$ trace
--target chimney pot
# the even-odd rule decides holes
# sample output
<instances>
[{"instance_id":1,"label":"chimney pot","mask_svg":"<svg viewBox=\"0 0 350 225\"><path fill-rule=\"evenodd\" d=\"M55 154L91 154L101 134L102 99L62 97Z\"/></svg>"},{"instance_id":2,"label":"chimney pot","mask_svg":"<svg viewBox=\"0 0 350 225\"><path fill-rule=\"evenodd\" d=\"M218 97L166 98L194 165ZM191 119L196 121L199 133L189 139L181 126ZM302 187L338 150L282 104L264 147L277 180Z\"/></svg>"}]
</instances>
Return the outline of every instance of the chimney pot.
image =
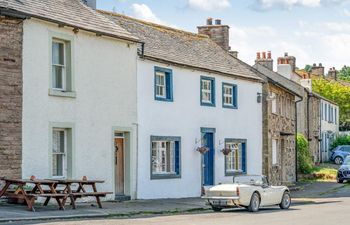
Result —
<instances>
[{"instance_id":1,"label":"chimney pot","mask_svg":"<svg viewBox=\"0 0 350 225\"><path fill-rule=\"evenodd\" d=\"M268 59L271 59L272 57L271 51L268 51Z\"/></svg>"},{"instance_id":2,"label":"chimney pot","mask_svg":"<svg viewBox=\"0 0 350 225\"><path fill-rule=\"evenodd\" d=\"M262 58L265 59L266 59L266 52L262 52Z\"/></svg>"},{"instance_id":3,"label":"chimney pot","mask_svg":"<svg viewBox=\"0 0 350 225\"><path fill-rule=\"evenodd\" d=\"M257 59L261 59L261 53L259 52L257 52Z\"/></svg>"},{"instance_id":4,"label":"chimney pot","mask_svg":"<svg viewBox=\"0 0 350 225\"><path fill-rule=\"evenodd\" d=\"M313 66L316 67L316 63L314 63Z\"/></svg>"},{"instance_id":5,"label":"chimney pot","mask_svg":"<svg viewBox=\"0 0 350 225\"><path fill-rule=\"evenodd\" d=\"M208 18L207 21L207 25L213 25L213 22L212 24L213 20L212 18Z\"/></svg>"},{"instance_id":6,"label":"chimney pot","mask_svg":"<svg viewBox=\"0 0 350 225\"><path fill-rule=\"evenodd\" d=\"M319 67L322 67L322 63L319 63Z\"/></svg>"},{"instance_id":7,"label":"chimney pot","mask_svg":"<svg viewBox=\"0 0 350 225\"><path fill-rule=\"evenodd\" d=\"M284 57L288 57L288 52L285 52L284 55Z\"/></svg>"},{"instance_id":8,"label":"chimney pot","mask_svg":"<svg viewBox=\"0 0 350 225\"><path fill-rule=\"evenodd\" d=\"M221 19L216 19L215 22L216 25L221 25Z\"/></svg>"}]
</instances>

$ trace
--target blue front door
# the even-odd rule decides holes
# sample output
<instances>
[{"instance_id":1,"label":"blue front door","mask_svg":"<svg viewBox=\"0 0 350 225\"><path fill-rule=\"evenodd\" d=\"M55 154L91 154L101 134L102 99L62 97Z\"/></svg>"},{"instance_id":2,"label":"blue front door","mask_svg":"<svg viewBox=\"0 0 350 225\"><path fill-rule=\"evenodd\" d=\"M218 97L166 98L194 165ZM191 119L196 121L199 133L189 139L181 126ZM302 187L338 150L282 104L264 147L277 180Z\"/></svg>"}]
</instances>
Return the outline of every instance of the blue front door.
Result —
<instances>
[{"instance_id":1,"label":"blue front door","mask_svg":"<svg viewBox=\"0 0 350 225\"><path fill-rule=\"evenodd\" d=\"M210 185L214 185L214 134L212 133L204 133L203 142L204 146L208 147L209 149L209 151L204 154L203 157L203 177L204 175L203 183L205 186Z\"/></svg>"}]
</instances>

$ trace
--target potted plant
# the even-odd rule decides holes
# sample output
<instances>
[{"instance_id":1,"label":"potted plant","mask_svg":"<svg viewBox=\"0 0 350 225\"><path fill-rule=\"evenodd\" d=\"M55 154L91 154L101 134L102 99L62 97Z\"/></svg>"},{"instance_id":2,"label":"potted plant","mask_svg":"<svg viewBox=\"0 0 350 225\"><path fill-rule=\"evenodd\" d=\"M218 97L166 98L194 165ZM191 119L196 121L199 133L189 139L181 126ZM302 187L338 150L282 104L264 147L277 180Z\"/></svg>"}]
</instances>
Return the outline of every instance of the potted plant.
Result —
<instances>
[{"instance_id":1,"label":"potted plant","mask_svg":"<svg viewBox=\"0 0 350 225\"><path fill-rule=\"evenodd\" d=\"M225 155L228 155L232 150L229 148L225 148L220 151Z\"/></svg>"},{"instance_id":2,"label":"potted plant","mask_svg":"<svg viewBox=\"0 0 350 225\"><path fill-rule=\"evenodd\" d=\"M199 147L195 150L201 153L202 154L204 154L209 151L209 148L204 146L200 147Z\"/></svg>"}]
</instances>

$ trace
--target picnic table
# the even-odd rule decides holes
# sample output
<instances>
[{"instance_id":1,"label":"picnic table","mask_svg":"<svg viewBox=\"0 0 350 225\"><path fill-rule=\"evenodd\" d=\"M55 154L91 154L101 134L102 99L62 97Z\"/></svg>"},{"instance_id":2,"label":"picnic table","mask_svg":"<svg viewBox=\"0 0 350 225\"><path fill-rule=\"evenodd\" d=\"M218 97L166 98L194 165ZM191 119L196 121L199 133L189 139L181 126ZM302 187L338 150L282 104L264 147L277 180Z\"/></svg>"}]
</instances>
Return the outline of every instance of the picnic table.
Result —
<instances>
[{"instance_id":1,"label":"picnic table","mask_svg":"<svg viewBox=\"0 0 350 225\"><path fill-rule=\"evenodd\" d=\"M4 178L0 180L5 181L5 186L0 192L0 197L6 197L12 199L22 199L27 206L30 211L35 211L33 206L38 197L46 198L44 205L46 207L51 199L55 199L58 205L60 210L63 210L68 198L69 198L73 209L76 209L76 201L78 198L89 197L95 197L99 208L102 208L100 197L104 197L108 194L112 194L112 192L98 192L96 186L97 183L104 183L104 181L98 180L89 180L85 179L79 180L73 180L47 179L43 180L35 179L31 179L27 180L23 179L8 179ZM59 186L63 186L63 190L59 190ZM78 188L74 188L76 183ZM27 186L28 184L32 185L31 187ZM46 189L42 188L46 186Z\"/></svg>"},{"instance_id":2,"label":"picnic table","mask_svg":"<svg viewBox=\"0 0 350 225\"><path fill-rule=\"evenodd\" d=\"M0 192L0 197L6 197L12 199L22 199L27 206L30 211L35 211L34 206L33 206L38 197L49 198L54 198L58 205L60 210L64 210L64 206L62 202L66 195L64 194L57 193L55 187L56 181L50 180L42 180L10 179L3 178L2 180L6 183L3 188ZM28 184L33 186L27 186ZM43 188L46 187L46 189Z\"/></svg>"},{"instance_id":3,"label":"picnic table","mask_svg":"<svg viewBox=\"0 0 350 225\"><path fill-rule=\"evenodd\" d=\"M100 180L76 180L70 179L64 180L59 179L55 180L52 180L56 182L55 185L55 189L59 185L60 185L64 186L64 190L62 192L67 194L67 195L63 200L63 205L65 205L68 198L70 198L70 201L73 209L76 209L76 201L78 198L89 197L95 197L99 208L102 208L102 204L100 198L100 197L104 197L108 194L112 194L114 192L98 192L96 186L97 183L104 183L104 181ZM44 204L45 205L47 205L50 200L48 197ZM73 189L74 185L77 185L77 189ZM89 187L93 190L91 191L87 191Z\"/></svg>"}]
</instances>

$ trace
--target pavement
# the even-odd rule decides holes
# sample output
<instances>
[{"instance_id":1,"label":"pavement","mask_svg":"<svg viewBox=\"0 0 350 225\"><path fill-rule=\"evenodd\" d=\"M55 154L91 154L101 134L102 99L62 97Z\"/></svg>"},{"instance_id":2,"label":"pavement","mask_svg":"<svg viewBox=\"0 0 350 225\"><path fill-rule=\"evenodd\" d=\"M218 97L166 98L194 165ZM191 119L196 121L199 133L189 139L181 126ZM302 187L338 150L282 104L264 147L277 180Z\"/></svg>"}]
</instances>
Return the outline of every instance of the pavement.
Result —
<instances>
[{"instance_id":1,"label":"pavement","mask_svg":"<svg viewBox=\"0 0 350 225\"><path fill-rule=\"evenodd\" d=\"M212 213L209 206L205 205L205 201L199 198L188 198L184 199L172 199L150 200L142 200L123 202L103 202L104 209L99 209L96 204L86 203L78 204L77 209L74 210L67 206L65 211L57 210L57 205L50 205L47 207L36 205L36 212L27 211L25 206L19 205L12 205L5 203L0 203L0 223L17 224L31 224L42 223L48 220L52 221L59 220L75 220L82 220L86 222L88 220L107 218L120 218L124 219L128 218L151 217L163 217L166 215L171 215ZM343 202L345 198L347 202L350 203L350 183L338 184L334 182L315 182L313 183L300 183L292 189L293 207L302 207L308 205L316 205L331 202ZM238 209L234 212L247 212Z\"/></svg>"}]
</instances>

